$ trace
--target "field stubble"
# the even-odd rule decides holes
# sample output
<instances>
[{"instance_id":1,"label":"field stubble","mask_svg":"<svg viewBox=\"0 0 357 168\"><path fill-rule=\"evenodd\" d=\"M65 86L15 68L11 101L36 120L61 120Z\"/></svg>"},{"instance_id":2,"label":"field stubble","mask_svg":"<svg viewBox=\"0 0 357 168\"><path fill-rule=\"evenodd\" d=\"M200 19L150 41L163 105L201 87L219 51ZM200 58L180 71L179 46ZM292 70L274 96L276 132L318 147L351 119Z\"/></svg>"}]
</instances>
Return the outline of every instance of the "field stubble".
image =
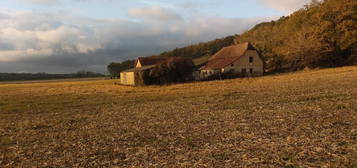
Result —
<instances>
[{"instance_id":1,"label":"field stubble","mask_svg":"<svg viewBox=\"0 0 357 168\"><path fill-rule=\"evenodd\" d=\"M301 72L257 78L182 84L168 86L130 87L115 85L116 80L78 81L20 84L0 84L0 167L115 167L256 167L357 167L357 66L332 69Z\"/></svg>"}]
</instances>

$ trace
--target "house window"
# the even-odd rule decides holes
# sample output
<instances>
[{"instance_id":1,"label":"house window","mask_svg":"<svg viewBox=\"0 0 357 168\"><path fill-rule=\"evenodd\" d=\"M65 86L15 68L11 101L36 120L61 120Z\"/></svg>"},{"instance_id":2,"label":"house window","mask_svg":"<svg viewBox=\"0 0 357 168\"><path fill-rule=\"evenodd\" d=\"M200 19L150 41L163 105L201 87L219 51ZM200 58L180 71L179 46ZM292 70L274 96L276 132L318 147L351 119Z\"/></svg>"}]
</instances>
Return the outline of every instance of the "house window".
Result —
<instances>
[{"instance_id":1,"label":"house window","mask_svg":"<svg viewBox=\"0 0 357 168\"><path fill-rule=\"evenodd\" d=\"M249 63L253 63L254 60L253 57L249 57Z\"/></svg>"},{"instance_id":2,"label":"house window","mask_svg":"<svg viewBox=\"0 0 357 168\"><path fill-rule=\"evenodd\" d=\"M253 69L251 67L250 72L252 75L253 73Z\"/></svg>"}]
</instances>

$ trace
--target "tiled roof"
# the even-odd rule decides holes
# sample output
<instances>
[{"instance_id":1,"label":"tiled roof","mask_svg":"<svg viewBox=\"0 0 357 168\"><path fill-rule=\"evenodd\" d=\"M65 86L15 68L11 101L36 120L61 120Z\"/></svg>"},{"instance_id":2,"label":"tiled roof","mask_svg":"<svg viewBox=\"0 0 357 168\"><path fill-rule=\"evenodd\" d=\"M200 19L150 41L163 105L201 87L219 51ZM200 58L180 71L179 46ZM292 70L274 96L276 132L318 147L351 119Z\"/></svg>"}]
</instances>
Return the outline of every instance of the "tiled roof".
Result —
<instances>
[{"instance_id":1,"label":"tiled roof","mask_svg":"<svg viewBox=\"0 0 357 168\"><path fill-rule=\"evenodd\" d=\"M249 43L244 43L240 44L227 47L224 48L215 54L215 55L210 58L207 64L203 69L219 69L224 68L235 62L241 57L244 55L247 50L255 50L255 48Z\"/></svg>"}]
</instances>

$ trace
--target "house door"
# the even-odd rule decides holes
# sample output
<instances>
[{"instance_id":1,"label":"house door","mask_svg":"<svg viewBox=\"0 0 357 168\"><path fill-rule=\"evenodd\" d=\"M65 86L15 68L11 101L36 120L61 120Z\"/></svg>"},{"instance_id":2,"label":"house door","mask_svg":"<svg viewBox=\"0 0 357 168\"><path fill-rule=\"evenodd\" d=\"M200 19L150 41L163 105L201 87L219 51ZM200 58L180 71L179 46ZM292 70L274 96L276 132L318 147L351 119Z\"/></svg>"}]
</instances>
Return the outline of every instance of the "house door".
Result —
<instances>
[{"instance_id":1,"label":"house door","mask_svg":"<svg viewBox=\"0 0 357 168\"><path fill-rule=\"evenodd\" d=\"M243 68L241 72L242 77L246 77L247 75L247 69Z\"/></svg>"}]
</instances>

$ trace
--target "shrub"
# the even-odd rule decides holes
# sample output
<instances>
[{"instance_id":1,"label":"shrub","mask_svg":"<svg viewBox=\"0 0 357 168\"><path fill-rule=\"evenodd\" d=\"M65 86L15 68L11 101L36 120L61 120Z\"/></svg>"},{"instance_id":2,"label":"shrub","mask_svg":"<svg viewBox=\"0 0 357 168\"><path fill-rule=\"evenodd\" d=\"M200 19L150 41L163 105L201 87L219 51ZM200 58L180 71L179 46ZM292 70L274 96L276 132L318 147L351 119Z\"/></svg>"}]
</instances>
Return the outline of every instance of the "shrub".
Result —
<instances>
[{"instance_id":1,"label":"shrub","mask_svg":"<svg viewBox=\"0 0 357 168\"><path fill-rule=\"evenodd\" d=\"M194 65L192 61L192 59L179 57L173 57L168 59L164 62L157 64L156 67L151 70L149 75L150 76L146 78L153 84L166 85L164 84L177 83L185 82L191 80L192 80L192 73L194 69Z\"/></svg>"}]
</instances>

